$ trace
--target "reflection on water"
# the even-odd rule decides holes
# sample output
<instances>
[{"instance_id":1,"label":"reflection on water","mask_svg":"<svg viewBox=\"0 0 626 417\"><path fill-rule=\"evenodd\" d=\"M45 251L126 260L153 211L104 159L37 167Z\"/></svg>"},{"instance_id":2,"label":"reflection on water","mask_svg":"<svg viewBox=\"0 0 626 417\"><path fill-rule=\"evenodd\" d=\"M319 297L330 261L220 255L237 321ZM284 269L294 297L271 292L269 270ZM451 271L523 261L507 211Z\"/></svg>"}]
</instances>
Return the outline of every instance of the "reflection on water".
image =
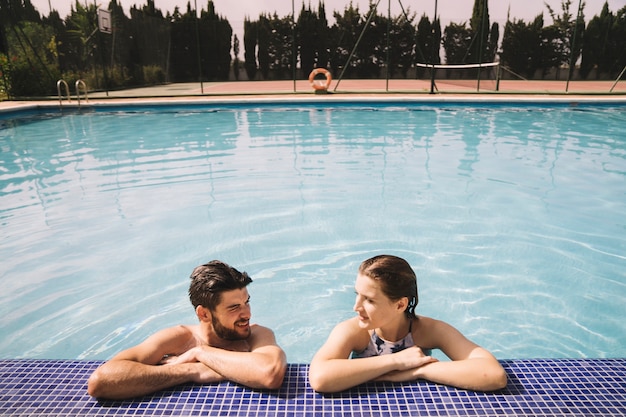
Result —
<instances>
[{"instance_id":1,"label":"reflection on water","mask_svg":"<svg viewBox=\"0 0 626 417\"><path fill-rule=\"evenodd\" d=\"M138 108L4 121L0 136L0 255L2 259L0 309L3 318L0 357L77 358L107 358L163 327L196 320L186 295L189 274L195 265L218 258L249 272L254 280L251 290L254 319L274 329L291 362L308 362L335 323L352 315L353 283L359 262L376 253L393 253L407 258L418 273L420 292L419 314L445 319L501 358L552 357L624 357L626 327L621 319L626 313L626 196L624 188L626 173L626 115L622 108L420 106L367 104L363 107L265 106L210 108L188 107Z\"/></svg>"}]
</instances>

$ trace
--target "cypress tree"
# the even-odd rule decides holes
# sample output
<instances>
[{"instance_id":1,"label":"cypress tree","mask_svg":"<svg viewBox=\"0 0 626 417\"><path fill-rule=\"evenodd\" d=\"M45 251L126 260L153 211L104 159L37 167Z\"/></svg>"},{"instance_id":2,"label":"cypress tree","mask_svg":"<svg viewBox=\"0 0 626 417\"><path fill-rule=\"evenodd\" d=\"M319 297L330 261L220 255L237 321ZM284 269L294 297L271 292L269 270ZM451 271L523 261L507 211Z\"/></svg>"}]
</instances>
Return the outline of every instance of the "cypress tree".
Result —
<instances>
[{"instance_id":1,"label":"cypress tree","mask_svg":"<svg viewBox=\"0 0 626 417\"><path fill-rule=\"evenodd\" d=\"M244 67L249 80L253 80L256 78L257 68L256 52L257 46L257 29L258 23L251 21L246 17L244 20Z\"/></svg>"}]
</instances>

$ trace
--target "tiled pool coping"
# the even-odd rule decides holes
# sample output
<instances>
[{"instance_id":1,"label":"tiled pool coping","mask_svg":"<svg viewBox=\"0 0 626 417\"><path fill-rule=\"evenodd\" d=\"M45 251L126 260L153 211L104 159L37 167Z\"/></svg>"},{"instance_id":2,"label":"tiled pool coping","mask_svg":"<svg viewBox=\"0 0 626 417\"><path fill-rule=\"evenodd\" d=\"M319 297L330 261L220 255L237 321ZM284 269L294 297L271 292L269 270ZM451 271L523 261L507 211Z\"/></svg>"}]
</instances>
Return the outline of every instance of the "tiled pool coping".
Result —
<instances>
[{"instance_id":1,"label":"tiled pool coping","mask_svg":"<svg viewBox=\"0 0 626 417\"><path fill-rule=\"evenodd\" d=\"M501 361L509 376L508 388L494 393L477 393L424 382L396 384L386 383L370 383L335 395L320 395L311 389L307 381L308 365L290 363L282 389L275 391L256 391L228 382L210 385L186 384L148 396L126 401L98 401L86 394L86 382L89 375L102 362L69 360L0 360L0 416L160 416L164 415L199 416L326 416L334 415L379 416L626 416L626 358L620 359L555 359L505 360Z\"/></svg>"}]
</instances>

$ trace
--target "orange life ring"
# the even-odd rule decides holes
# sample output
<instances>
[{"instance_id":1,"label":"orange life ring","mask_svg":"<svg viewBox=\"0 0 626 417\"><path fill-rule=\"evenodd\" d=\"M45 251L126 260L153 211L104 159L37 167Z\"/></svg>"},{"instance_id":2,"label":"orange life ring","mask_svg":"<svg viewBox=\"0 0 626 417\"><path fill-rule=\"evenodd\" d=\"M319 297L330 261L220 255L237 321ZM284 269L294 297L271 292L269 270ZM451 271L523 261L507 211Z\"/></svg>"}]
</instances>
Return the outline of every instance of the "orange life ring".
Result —
<instances>
[{"instance_id":1,"label":"orange life ring","mask_svg":"<svg viewBox=\"0 0 626 417\"><path fill-rule=\"evenodd\" d=\"M315 68L310 74L308 79L313 89L318 90L327 90L332 82L332 77L329 71L323 68ZM318 74L323 74L326 78L325 82L322 80L315 80L315 76Z\"/></svg>"}]
</instances>

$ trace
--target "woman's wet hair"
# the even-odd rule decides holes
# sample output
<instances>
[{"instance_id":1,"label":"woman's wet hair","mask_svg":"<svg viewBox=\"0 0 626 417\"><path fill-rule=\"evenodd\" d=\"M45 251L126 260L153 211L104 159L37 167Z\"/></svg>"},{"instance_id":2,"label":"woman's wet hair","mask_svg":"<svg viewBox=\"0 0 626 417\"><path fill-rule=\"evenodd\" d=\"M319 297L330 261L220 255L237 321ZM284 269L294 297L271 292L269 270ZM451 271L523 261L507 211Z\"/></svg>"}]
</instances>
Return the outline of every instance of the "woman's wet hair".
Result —
<instances>
[{"instance_id":1,"label":"woman's wet hair","mask_svg":"<svg viewBox=\"0 0 626 417\"><path fill-rule=\"evenodd\" d=\"M222 292L244 288L253 281L246 272L241 272L225 263L217 260L213 260L194 269L190 277L191 281L188 293L192 304L195 308L200 305L212 311L220 304Z\"/></svg>"},{"instance_id":2,"label":"woman's wet hair","mask_svg":"<svg viewBox=\"0 0 626 417\"><path fill-rule=\"evenodd\" d=\"M405 315L409 318L415 318L415 308L418 303L418 296L417 281L415 273L406 260L392 255L378 255L362 262L359 268L359 273L370 278L374 279L380 283L381 289L386 296L394 302L404 297L408 297L408 305L405 311Z\"/></svg>"}]
</instances>

